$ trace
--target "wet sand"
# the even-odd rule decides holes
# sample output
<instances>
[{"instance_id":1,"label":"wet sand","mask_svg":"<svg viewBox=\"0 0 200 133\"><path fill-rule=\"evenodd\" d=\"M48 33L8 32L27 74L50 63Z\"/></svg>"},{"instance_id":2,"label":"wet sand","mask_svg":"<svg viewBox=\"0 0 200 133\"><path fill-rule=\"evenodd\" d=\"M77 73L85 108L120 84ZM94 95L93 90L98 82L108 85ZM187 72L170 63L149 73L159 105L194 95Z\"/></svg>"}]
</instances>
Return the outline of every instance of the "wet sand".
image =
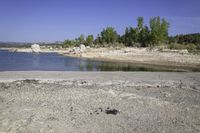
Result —
<instances>
[{"instance_id":1,"label":"wet sand","mask_svg":"<svg viewBox=\"0 0 200 133\"><path fill-rule=\"evenodd\" d=\"M106 132L153 132L200 133L200 73L178 73L148 72L50 72L38 71L14 72L0 72L0 132L86 132L93 132L97 133Z\"/></svg>"}]
</instances>

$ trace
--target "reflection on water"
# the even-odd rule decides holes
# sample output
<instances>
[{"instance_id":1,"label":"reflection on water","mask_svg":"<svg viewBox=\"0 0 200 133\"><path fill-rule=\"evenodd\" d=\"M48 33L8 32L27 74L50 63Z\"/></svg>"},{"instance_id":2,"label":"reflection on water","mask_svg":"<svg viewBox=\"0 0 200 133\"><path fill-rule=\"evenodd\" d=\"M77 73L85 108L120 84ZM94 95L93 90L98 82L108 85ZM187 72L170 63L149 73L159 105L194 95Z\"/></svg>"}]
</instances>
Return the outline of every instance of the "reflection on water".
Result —
<instances>
[{"instance_id":1,"label":"reflection on water","mask_svg":"<svg viewBox=\"0 0 200 133\"><path fill-rule=\"evenodd\" d=\"M33 56L33 61L32 59L33 65L33 67L37 68L38 66L39 68L40 60L40 59L37 53L34 53Z\"/></svg>"},{"instance_id":2,"label":"reflection on water","mask_svg":"<svg viewBox=\"0 0 200 133\"><path fill-rule=\"evenodd\" d=\"M55 53L42 53L38 54L32 53L25 53L9 52L4 50L0 50L0 71L19 71L34 70L55 71L180 71L182 70L177 70L166 68L156 67L141 65L137 65L121 63L115 63L98 61L83 59L78 58L66 57L59 55Z\"/></svg>"},{"instance_id":3,"label":"reflection on water","mask_svg":"<svg viewBox=\"0 0 200 133\"><path fill-rule=\"evenodd\" d=\"M98 63L91 61L89 61L86 65L80 64L80 70L83 71L144 71L159 72L159 71L168 72L174 71L179 72L184 71L184 70L168 69L170 68L162 67L164 68L160 67L147 66L141 65L137 65L122 63L118 63L102 62Z\"/></svg>"}]
</instances>

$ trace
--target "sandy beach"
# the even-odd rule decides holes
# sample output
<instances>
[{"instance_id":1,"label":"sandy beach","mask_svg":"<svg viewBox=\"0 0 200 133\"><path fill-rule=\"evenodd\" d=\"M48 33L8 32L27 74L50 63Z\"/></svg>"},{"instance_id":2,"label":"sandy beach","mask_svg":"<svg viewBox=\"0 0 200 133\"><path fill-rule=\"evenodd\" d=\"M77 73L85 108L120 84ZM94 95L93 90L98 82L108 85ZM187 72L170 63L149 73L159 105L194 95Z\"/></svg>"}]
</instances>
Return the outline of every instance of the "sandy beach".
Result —
<instances>
[{"instance_id":1,"label":"sandy beach","mask_svg":"<svg viewBox=\"0 0 200 133\"><path fill-rule=\"evenodd\" d=\"M114 132L118 133L125 132L165 132L188 133L200 133L200 73L189 73L137 72L52 72L38 71L14 72L0 72L0 132L61 132L90 132L94 133L109 132Z\"/></svg>"}]
</instances>

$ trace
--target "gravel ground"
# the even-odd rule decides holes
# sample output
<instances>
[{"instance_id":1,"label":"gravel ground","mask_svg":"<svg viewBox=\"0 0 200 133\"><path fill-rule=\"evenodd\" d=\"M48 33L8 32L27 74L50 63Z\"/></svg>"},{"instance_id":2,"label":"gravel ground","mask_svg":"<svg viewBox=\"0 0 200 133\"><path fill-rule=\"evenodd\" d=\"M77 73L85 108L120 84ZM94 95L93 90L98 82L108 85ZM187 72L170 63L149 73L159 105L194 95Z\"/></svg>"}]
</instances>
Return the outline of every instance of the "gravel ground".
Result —
<instances>
[{"instance_id":1,"label":"gravel ground","mask_svg":"<svg viewBox=\"0 0 200 133\"><path fill-rule=\"evenodd\" d=\"M19 132L24 133L31 132L35 133L42 132L63 132L103 133L142 132L146 132L151 133L155 132L180 133L200 133L200 73L177 73L133 72L47 72L40 72L0 72L0 132Z\"/></svg>"}]
</instances>

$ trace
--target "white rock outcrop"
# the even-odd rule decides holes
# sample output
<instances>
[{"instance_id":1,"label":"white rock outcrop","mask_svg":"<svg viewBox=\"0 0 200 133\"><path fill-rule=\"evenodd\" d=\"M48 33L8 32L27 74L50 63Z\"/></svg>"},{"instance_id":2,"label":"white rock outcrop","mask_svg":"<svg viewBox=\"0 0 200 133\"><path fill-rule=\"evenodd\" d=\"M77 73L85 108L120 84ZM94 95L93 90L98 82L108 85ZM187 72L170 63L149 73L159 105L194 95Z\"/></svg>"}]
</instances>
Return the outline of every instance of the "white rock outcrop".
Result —
<instances>
[{"instance_id":1,"label":"white rock outcrop","mask_svg":"<svg viewBox=\"0 0 200 133\"><path fill-rule=\"evenodd\" d=\"M85 52L86 48L87 47L83 44L80 44L79 49L80 47L80 52Z\"/></svg>"},{"instance_id":2,"label":"white rock outcrop","mask_svg":"<svg viewBox=\"0 0 200 133\"><path fill-rule=\"evenodd\" d=\"M80 48L78 47L74 47L72 50L73 53L75 54L79 54L80 52Z\"/></svg>"},{"instance_id":3,"label":"white rock outcrop","mask_svg":"<svg viewBox=\"0 0 200 133\"><path fill-rule=\"evenodd\" d=\"M35 44L31 45L31 48L32 52L38 53L41 52L40 45L38 44Z\"/></svg>"}]
</instances>

